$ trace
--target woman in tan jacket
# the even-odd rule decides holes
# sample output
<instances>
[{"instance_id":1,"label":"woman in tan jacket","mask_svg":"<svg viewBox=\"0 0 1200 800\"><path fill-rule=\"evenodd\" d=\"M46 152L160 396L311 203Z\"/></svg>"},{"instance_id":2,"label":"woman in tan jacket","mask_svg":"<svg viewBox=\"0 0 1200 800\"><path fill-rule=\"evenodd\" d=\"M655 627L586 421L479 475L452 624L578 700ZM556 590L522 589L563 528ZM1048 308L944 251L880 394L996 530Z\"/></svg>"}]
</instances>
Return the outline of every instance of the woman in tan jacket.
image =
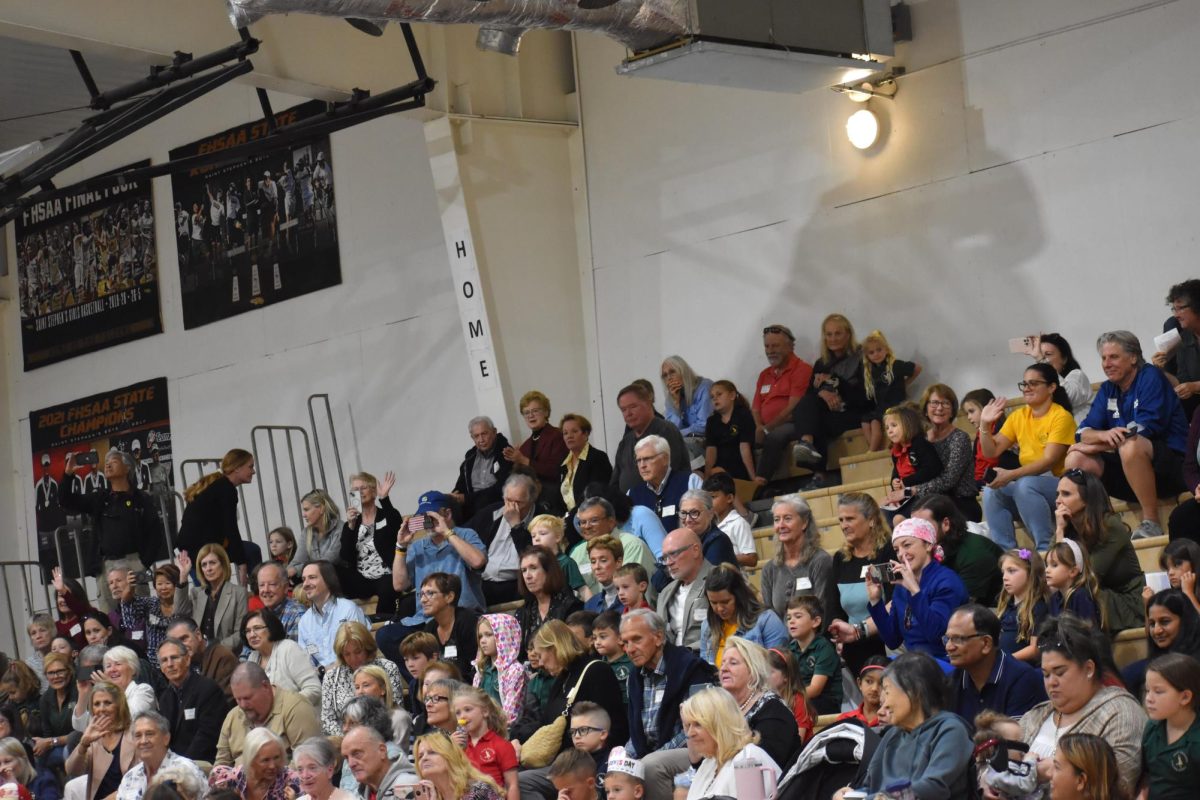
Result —
<instances>
[{"instance_id":1,"label":"woman in tan jacket","mask_svg":"<svg viewBox=\"0 0 1200 800\"><path fill-rule=\"evenodd\" d=\"M138 762L130 725L130 716L123 691L112 683L100 682L92 688L89 704L91 718L78 744L66 760L65 769L70 778L63 796L69 799L104 800L114 797L124 774Z\"/></svg>"}]
</instances>

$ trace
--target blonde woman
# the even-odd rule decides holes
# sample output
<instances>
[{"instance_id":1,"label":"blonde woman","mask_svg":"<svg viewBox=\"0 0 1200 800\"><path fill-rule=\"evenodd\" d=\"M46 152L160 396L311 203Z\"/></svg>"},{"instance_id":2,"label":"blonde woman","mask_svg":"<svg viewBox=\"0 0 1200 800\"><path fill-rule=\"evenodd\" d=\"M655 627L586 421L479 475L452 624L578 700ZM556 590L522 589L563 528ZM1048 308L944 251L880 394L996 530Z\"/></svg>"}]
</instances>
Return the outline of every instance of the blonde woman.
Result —
<instances>
[{"instance_id":1,"label":"blonde woman","mask_svg":"<svg viewBox=\"0 0 1200 800\"><path fill-rule=\"evenodd\" d=\"M234 791L244 800L288 800L301 794L299 775L287 765L287 744L279 735L264 727L258 727L247 733L240 764L235 767L220 765L214 766L209 777L209 784L212 789L228 789Z\"/></svg>"},{"instance_id":2,"label":"blonde woman","mask_svg":"<svg viewBox=\"0 0 1200 800\"><path fill-rule=\"evenodd\" d=\"M388 496L395 483L395 474L388 470L381 481L368 472L357 472L350 477L349 489L359 497L359 506L351 505L346 511L346 521L341 534L341 558L346 565L344 586L345 596L351 599L366 599L377 596L376 616L390 621L397 611L398 597L393 585L392 566L395 541L403 522L402 514L393 506Z\"/></svg>"},{"instance_id":3,"label":"blonde woman","mask_svg":"<svg viewBox=\"0 0 1200 800\"><path fill-rule=\"evenodd\" d=\"M401 695L401 674L397 665L380 654L374 637L366 626L356 621L349 621L342 624L335 635L333 649L336 659L336 666L326 672L321 691L321 724L324 735L335 736L341 732L342 713L346 705L356 696L354 675L359 668L371 664L381 667L390 678L393 697Z\"/></svg>"},{"instance_id":4,"label":"blonde woman","mask_svg":"<svg viewBox=\"0 0 1200 800\"><path fill-rule=\"evenodd\" d=\"M131 719L124 692L113 683L99 682L92 688L89 700L89 721L78 743L66 760L65 769L69 779L63 796L96 800L103 800L116 792L125 773L131 769L137 760L134 738L129 731Z\"/></svg>"},{"instance_id":5,"label":"blonde woman","mask_svg":"<svg viewBox=\"0 0 1200 800\"><path fill-rule=\"evenodd\" d=\"M681 719L688 742L689 754L703 758L689 788L687 800L718 796L737 797L734 773L734 762L749 758L772 771L777 782L782 770L766 751L756 744L759 735L752 732L732 695L724 689L713 687L701 691L686 700L681 707Z\"/></svg>"},{"instance_id":6,"label":"blonde woman","mask_svg":"<svg viewBox=\"0 0 1200 800\"><path fill-rule=\"evenodd\" d=\"M239 487L250 483L256 474L253 454L241 449L231 449L222 459L219 472L209 473L185 490L186 507L181 518L176 548L196 553L205 544L214 543L222 545L234 563L239 565L239 582L245 585L247 564L238 527L238 507Z\"/></svg>"},{"instance_id":7,"label":"blonde woman","mask_svg":"<svg viewBox=\"0 0 1200 800\"><path fill-rule=\"evenodd\" d=\"M419 737L414 746L414 756L417 772L424 790L417 795L429 800L503 800L503 795L497 784L472 765L460 747L452 742L449 737L435 733Z\"/></svg>"},{"instance_id":8,"label":"blonde woman","mask_svg":"<svg viewBox=\"0 0 1200 800\"><path fill-rule=\"evenodd\" d=\"M397 706L390 676L382 667L376 664L369 664L356 670L354 674L354 690L356 698L369 697L378 699L384 706L391 719L393 732L392 741L407 743L409 732L412 726L412 717L405 709ZM347 712L351 704L348 704L343 713L343 728Z\"/></svg>"},{"instance_id":9,"label":"blonde woman","mask_svg":"<svg viewBox=\"0 0 1200 800\"><path fill-rule=\"evenodd\" d=\"M304 566L311 561L324 560L337 566L340 578L343 572L342 568L341 547L342 539L338 511L328 493L316 488L301 499L301 510L305 523L305 528L298 538L296 552L288 567L289 577L300 577Z\"/></svg>"},{"instance_id":10,"label":"blonde woman","mask_svg":"<svg viewBox=\"0 0 1200 800\"><path fill-rule=\"evenodd\" d=\"M867 592L861 576L864 568L870 564L889 563L897 558L891 545L889 527L876 500L864 492L850 492L839 496L837 503L837 517L843 538L843 547L832 556L832 581L835 585L838 605L826 608L826 626L833 630L842 630L847 639L843 645L842 657L852 674L857 675L868 658L885 655L885 647L878 637L865 637L851 641L853 630L865 625L869 617ZM885 586L885 594L890 600L891 586Z\"/></svg>"},{"instance_id":11,"label":"blonde woman","mask_svg":"<svg viewBox=\"0 0 1200 800\"><path fill-rule=\"evenodd\" d=\"M197 558L200 587L189 587L185 584L177 586L175 596L176 614L193 618L208 641L220 643L239 653L242 646L241 633L247 609L248 593L244 587L231 582L232 572L230 561L225 549L220 544L206 544L200 548ZM187 550L181 550L176 558L182 582L191 570L192 562Z\"/></svg>"},{"instance_id":12,"label":"blonde woman","mask_svg":"<svg viewBox=\"0 0 1200 800\"><path fill-rule=\"evenodd\" d=\"M117 646L109 649L102 658L102 674L98 671L89 676L78 676L80 680L89 678L96 684L104 682L110 683L123 693L124 706L129 719L146 710L157 710L157 699L152 687L148 684L135 682L135 678L139 673L141 666L138 656L132 649L122 646ZM72 726L77 731L84 732L92 721L91 698L86 696L80 698L72 714Z\"/></svg>"}]
</instances>

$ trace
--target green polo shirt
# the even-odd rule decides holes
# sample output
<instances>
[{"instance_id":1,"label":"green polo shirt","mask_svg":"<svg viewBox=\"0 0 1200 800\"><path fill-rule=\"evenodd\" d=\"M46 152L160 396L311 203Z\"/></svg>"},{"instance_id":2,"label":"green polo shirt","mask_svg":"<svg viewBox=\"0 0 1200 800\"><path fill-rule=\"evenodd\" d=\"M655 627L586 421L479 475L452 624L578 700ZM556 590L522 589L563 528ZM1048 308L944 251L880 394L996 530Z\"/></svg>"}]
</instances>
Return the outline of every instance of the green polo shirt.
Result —
<instances>
[{"instance_id":1,"label":"green polo shirt","mask_svg":"<svg viewBox=\"0 0 1200 800\"><path fill-rule=\"evenodd\" d=\"M833 644L823 636L817 635L806 648L801 649L799 643L793 638L789 643L789 648L796 658L802 684L808 685L815 674L827 676L828 680L820 696L810 700L819 714L839 713L843 695L841 673L841 661Z\"/></svg>"},{"instance_id":2,"label":"green polo shirt","mask_svg":"<svg viewBox=\"0 0 1200 800\"><path fill-rule=\"evenodd\" d=\"M972 601L987 606L995 605L1002 583L1002 577L999 567L999 560L1005 551L989 538L967 531L958 547L944 547L945 555L943 565L951 568L959 575Z\"/></svg>"},{"instance_id":3,"label":"green polo shirt","mask_svg":"<svg viewBox=\"0 0 1200 800\"><path fill-rule=\"evenodd\" d=\"M1197 796L1197 788L1200 784L1200 716L1175 743L1167 744L1166 722L1152 720L1147 723L1142 738L1142 757L1143 771L1148 780L1149 796L1155 800L1191 800Z\"/></svg>"},{"instance_id":4,"label":"green polo shirt","mask_svg":"<svg viewBox=\"0 0 1200 800\"><path fill-rule=\"evenodd\" d=\"M633 663L627 654L622 653L617 659L608 661L609 664L620 686L623 698L623 702L628 706L628 678L634 668Z\"/></svg>"}]
</instances>

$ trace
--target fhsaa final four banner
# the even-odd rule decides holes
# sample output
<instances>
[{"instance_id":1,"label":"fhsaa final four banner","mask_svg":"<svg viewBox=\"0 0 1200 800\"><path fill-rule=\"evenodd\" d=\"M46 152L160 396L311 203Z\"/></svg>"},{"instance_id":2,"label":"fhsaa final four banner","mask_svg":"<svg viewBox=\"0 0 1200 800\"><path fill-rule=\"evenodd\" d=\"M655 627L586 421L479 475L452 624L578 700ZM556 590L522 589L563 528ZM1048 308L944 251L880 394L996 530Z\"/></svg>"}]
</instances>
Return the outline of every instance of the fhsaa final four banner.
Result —
<instances>
[{"instance_id":1,"label":"fhsaa final four banner","mask_svg":"<svg viewBox=\"0 0 1200 800\"><path fill-rule=\"evenodd\" d=\"M178 246L184 326L189 329L341 283L333 173L329 140L327 136L273 150L238 163L180 173L172 177L174 225ZM169 152L172 160L219 151L264 138L269 130L266 121L258 120L205 138ZM312 101L276 114L277 125L283 126L325 112L325 103Z\"/></svg>"}]
</instances>

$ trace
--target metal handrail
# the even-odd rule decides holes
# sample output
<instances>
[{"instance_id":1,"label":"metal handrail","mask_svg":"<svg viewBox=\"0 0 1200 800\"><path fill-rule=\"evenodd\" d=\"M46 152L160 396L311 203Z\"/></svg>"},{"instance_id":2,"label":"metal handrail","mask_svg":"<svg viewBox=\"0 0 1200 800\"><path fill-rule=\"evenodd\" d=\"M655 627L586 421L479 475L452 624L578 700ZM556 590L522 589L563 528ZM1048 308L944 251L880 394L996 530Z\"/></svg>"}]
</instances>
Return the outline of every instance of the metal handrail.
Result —
<instances>
[{"instance_id":1,"label":"metal handrail","mask_svg":"<svg viewBox=\"0 0 1200 800\"><path fill-rule=\"evenodd\" d=\"M35 561L5 561L0 563L0 580L3 584L12 640L19 656L28 644L28 637L20 635L25 631L18 631L11 590L13 583L8 577L10 567L19 567L25 605L24 609L29 617L41 610L52 612L57 607L48 585L41 583L46 597L46 605L45 609L34 608L33 596L30 590L29 569L41 570L42 565Z\"/></svg>"},{"instance_id":2,"label":"metal handrail","mask_svg":"<svg viewBox=\"0 0 1200 800\"><path fill-rule=\"evenodd\" d=\"M305 525L299 506L299 501L303 494L300 490L299 478L296 468L295 450L293 444L294 434L302 437L309 472L310 484L313 488L318 488L316 474L313 465L312 451L308 433L303 427L291 425L256 425L251 430L251 443L256 465L259 465L260 473L264 472L258 446L259 432L265 432L270 451L272 472L274 476L280 523L285 523L288 516L284 505L284 495L279 473L279 456L276 450L276 433L282 433L287 447L289 465L291 472L294 495L297 501L295 511L298 515L297 530L303 530ZM268 519L267 502L264 481L261 477L258 483L264 532L271 530L272 526ZM326 488L321 484L319 488Z\"/></svg>"},{"instance_id":3,"label":"metal handrail","mask_svg":"<svg viewBox=\"0 0 1200 800\"><path fill-rule=\"evenodd\" d=\"M320 400L324 403L327 423L330 434L340 489L343 499L342 507L346 508L350 506L347 488L347 483L344 472L333 419L329 395L324 393L309 395L308 404L309 417L313 435L317 458L317 464L320 471L322 484L328 489L328 484L325 472L324 463L320 442L320 435L317 424L314 408L314 401Z\"/></svg>"}]
</instances>

